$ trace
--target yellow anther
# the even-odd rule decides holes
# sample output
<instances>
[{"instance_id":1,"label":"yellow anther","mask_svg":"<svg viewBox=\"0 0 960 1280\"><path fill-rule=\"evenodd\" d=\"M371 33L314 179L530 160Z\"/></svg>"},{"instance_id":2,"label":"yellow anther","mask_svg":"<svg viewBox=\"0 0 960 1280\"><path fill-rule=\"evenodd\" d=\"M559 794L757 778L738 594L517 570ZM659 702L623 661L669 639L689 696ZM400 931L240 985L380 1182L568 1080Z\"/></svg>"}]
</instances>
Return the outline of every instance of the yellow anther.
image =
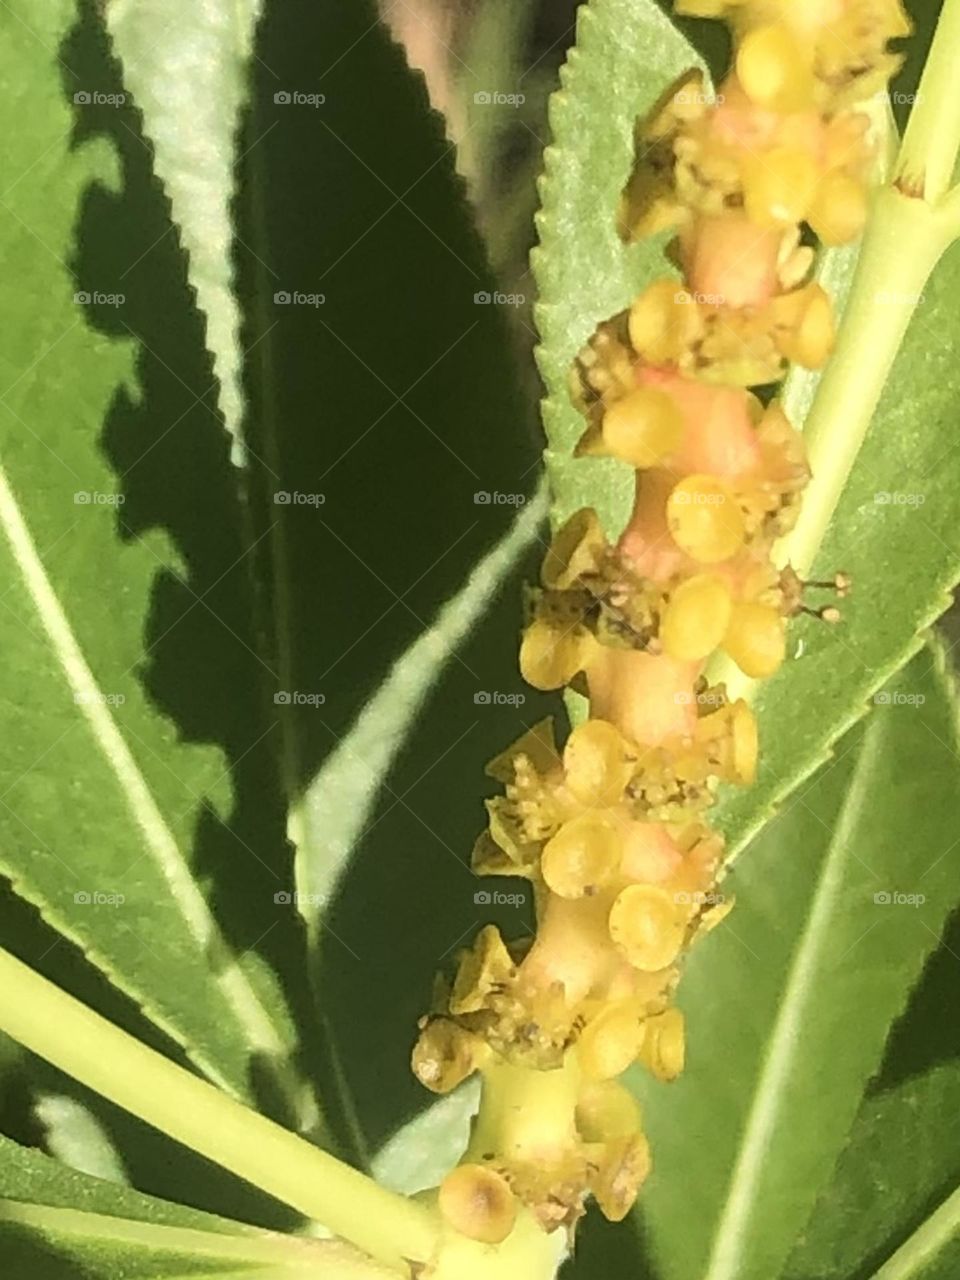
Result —
<instances>
[{"instance_id":1,"label":"yellow anther","mask_svg":"<svg viewBox=\"0 0 960 1280\"><path fill-rule=\"evenodd\" d=\"M580 1066L585 1077L590 1080L610 1080L621 1074L637 1057L643 1038L643 1033L637 1001L626 1000L607 1006L587 1024L577 1043L577 1053Z\"/></svg>"},{"instance_id":2,"label":"yellow anther","mask_svg":"<svg viewBox=\"0 0 960 1280\"><path fill-rule=\"evenodd\" d=\"M614 903L609 916L610 934L615 944L631 965L642 971L657 972L669 966L676 958L683 944L687 924L685 911L679 907L673 895L661 887L650 885L630 885L621 892Z\"/></svg>"},{"instance_id":3,"label":"yellow anther","mask_svg":"<svg viewBox=\"0 0 960 1280\"><path fill-rule=\"evenodd\" d=\"M566 899L575 899L589 895L610 880L617 870L621 856L620 837L615 825L601 814L588 813L566 823L544 847L541 862L542 875L546 884L553 892Z\"/></svg>"},{"instance_id":4,"label":"yellow anther","mask_svg":"<svg viewBox=\"0 0 960 1280\"><path fill-rule=\"evenodd\" d=\"M640 1059L659 1080L672 1081L682 1073L685 1059L685 1030L683 1014L673 1006L661 1014L649 1018L644 1024L644 1038L639 1055Z\"/></svg>"},{"instance_id":5,"label":"yellow anther","mask_svg":"<svg viewBox=\"0 0 960 1280\"><path fill-rule=\"evenodd\" d=\"M799 148L783 146L750 155L744 163L744 199L746 212L751 221L762 227L788 226L803 221L818 191L819 171L815 159L808 151Z\"/></svg>"},{"instance_id":6,"label":"yellow anther","mask_svg":"<svg viewBox=\"0 0 960 1280\"><path fill-rule=\"evenodd\" d=\"M754 679L763 679L772 676L782 665L786 652L785 622L779 611L770 606L759 603L745 603L736 606L733 610L728 629L723 639L723 647L746 675Z\"/></svg>"},{"instance_id":7,"label":"yellow anther","mask_svg":"<svg viewBox=\"0 0 960 1280\"><path fill-rule=\"evenodd\" d=\"M565 590L571 587L583 576L596 572L599 561L607 545L597 514L592 508L583 508L570 517L554 537L544 559L541 571L541 582L549 589Z\"/></svg>"},{"instance_id":8,"label":"yellow anther","mask_svg":"<svg viewBox=\"0 0 960 1280\"><path fill-rule=\"evenodd\" d=\"M676 544L695 560L708 565L730 559L742 546L746 535L743 514L732 492L724 482L713 476L698 474L685 478L671 492L667 505L668 528Z\"/></svg>"},{"instance_id":9,"label":"yellow anther","mask_svg":"<svg viewBox=\"0 0 960 1280\"><path fill-rule=\"evenodd\" d=\"M664 279L654 283L640 295L631 308L629 318L629 336L633 348L646 362L656 365L676 362L683 355L702 332L703 324L698 305L680 280Z\"/></svg>"},{"instance_id":10,"label":"yellow anther","mask_svg":"<svg viewBox=\"0 0 960 1280\"><path fill-rule=\"evenodd\" d=\"M654 388L638 388L612 404L604 414L602 424L602 443L606 453L638 469L646 469L658 464L678 447L683 437L684 421L681 411L670 395Z\"/></svg>"},{"instance_id":11,"label":"yellow anther","mask_svg":"<svg viewBox=\"0 0 960 1280\"><path fill-rule=\"evenodd\" d=\"M759 106L778 112L796 112L813 105L815 85L810 49L798 40L785 24L774 23L754 28L746 35L739 48L736 61L737 76L749 98Z\"/></svg>"},{"instance_id":12,"label":"yellow anther","mask_svg":"<svg viewBox=\"0 0 960 1280\"><path fill-rule=\"evenodd\" d=\"M719 577L709 574L700 574L684 581L671 593L661 618L659 636L664 651L669 657L682 661L700 661L713 652L721 643L729 628L733 606L729 588Z\"/></svg>"},{"instance_id":13,"label":"yellow anther","mask_svg":"<svg viewBox=\"0 0 960 1280\"><path fill-rule=\"evenodd\" d=\"M633 773L635 754L627 740L613 724L601 719L590 719L575 728L570 735L563 751L564 778L567 785L580 804L595 807L609 807L619 802Z\"/></svg>"},{"instance_id":14,"label":"yellow anther","mask_svg":"<svg viewBox=\"0 0 960 1280\"><path fill-rule=\"evenodd\" d=\"M440 1187L438 1201L441 1214L453 1228L471 1239L487 1244L500 1244L513 1230L516 1216L516 1200L506 1179L494 1170L481 1165L465 1164L457 1167L444 1180Z\"/></svg>"}]
</instances>

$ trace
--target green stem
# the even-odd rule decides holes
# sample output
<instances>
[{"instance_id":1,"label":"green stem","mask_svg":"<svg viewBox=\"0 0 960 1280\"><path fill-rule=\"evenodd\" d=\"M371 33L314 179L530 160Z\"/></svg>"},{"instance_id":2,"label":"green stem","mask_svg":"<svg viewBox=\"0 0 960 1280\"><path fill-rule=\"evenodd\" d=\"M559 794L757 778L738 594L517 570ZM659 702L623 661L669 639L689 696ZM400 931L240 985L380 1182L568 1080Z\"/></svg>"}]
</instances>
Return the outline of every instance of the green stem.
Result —
<instances>
[{"instance_id":1,"label":"green stem","mask_svg":"<svg viewBox=\"0 0 960 1280\"><path fill-rule=\"evenodd\" d=\"M905 334L931 273L954 236L944 215L923 201L905 196L892 186L878 191L834 353L825 372L804 429L813 477L804 497L797 526L775 551L779 564L790 562L802 576L809 572L864 441Z\"/></svg>"},{"instance_id":2,"label":"green stem","mask_svg":"<svg viewBox=\"0 0 960 1280\"><path fill-rule=\"evenodd\" d=\"M0 1029L41 1057L117 1105L323 1225L378 1260L407 1275L406 1260L427 1261L433 1252L437 1231L434 1217L424 1206L387 1191L362 1174L243 1105L126 1034L0 948Z\"/></svg>"},{"instance_id":3,"label":"green stem","mask_svg":"<svg viewBox=\"0 0 960 1280\"><path fill-rule=\"evenodd\" d=\"M945 0L905 134L893 181L901 188L930 202L938 200L951 186L960 144L960 95L957 91L957 61L960 50L960 0Z\"/></svg>"}]
</instances>

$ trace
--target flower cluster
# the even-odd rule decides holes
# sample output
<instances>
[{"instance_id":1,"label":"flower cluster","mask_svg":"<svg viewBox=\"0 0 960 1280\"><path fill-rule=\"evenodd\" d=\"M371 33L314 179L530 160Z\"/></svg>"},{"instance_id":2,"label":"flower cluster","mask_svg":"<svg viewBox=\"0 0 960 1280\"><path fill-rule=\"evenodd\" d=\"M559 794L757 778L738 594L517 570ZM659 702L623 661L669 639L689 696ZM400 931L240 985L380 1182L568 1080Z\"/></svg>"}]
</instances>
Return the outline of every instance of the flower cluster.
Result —
<instances>
[{"instance_id":1,"label":"flower cluster","mask_svg":"<svg viewBox=\"0 0 960 1280\"><path fill-rule=\"evenodd\" d=\"M626 312L601 325L572 370L572 393L586 420L579 455L615 457L636 471L636 499L630 521L613 545L590 508L577 512L560 528L544 560L519 655L524 679L541 690L572 688L589 698L589 715L558 748L550 720L536 726L488 766L504 793L488 802L489 822L473 853L476 874L525 877L534 884L539 929L529 945L509 945L488 925L438 985L412 1058L417 1077L432 1090L445 1093L478 1069L484 1075L484 1098L467 1157L441 1189L441 1210L458 1229L483 1240L503 1239L520 1202L547 1228L575 1223L590 1193L612 1220L626 1215L651 1164L636 1105L617 1078L637 1060L663 1081L679 1075L684 1061L683 1017L672 1001L684 953L733 905L720 888L723 843L709 823L718 784L749 785L758 765L757 725L749 705L706 681L706 661L721 650L751 679L773 676L786 658L786 620L805 607L797 575L775 567L771 549L793 525L808 476L802 439L770 390L791 363L817 369L830 356L834 330L831 302L811 274L810 231L829 245L855 238L867 216L871 151L867 118L854 105L896 69L887 41L908 30L901 8L887 0L684 0L681 12L730 16L737 39L735 67L712 100L697 73L686 76L638 129L647 159L627 185L620 221L629 236L676 229L671 255L684 274L654 281Z\"/></svg>"}]
</instances>

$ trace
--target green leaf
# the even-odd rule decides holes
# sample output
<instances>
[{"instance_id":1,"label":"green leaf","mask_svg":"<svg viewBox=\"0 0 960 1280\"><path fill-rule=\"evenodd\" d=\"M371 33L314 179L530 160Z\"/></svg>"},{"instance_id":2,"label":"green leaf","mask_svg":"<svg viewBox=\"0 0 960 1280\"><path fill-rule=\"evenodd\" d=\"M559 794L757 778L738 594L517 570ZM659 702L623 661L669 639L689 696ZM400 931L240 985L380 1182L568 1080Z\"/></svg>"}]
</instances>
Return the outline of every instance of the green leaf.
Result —
<instances>
[{"instance_id":1,"label":"green leaf","mask_svg":"<svg viewBox=\"0 0 960 1280\"><path fill-rule=\"evenodd\" d=\"M884 1267L900 1254L910 1265L899 1272L900 1278L926 1276L918 1244L932 1235L940 1239L939 1224L947 1225L934 1254L949 1254L953 1236L960 1234L960 1205L941 1212L960 1183L960 1071L954 1061L865 1100L830 1183L821 1196L785 1271L789 1280L818 1280L825 1275L838 1274L851 1277L884 1275Z\"/></svg>"},{"instance_id":2,"label":"green leaf","mask_svg":"<svg viewBox=\"0 0 960 1280\"><path fill-rule=\"evenodd\" d=\"M69 1209L178 1227L188 1227L202 1231L235 1234L255 1234L254 1228L149 1196L124 1185L90 1176L0 1135L0 1200L16 1200L54 1208Z\"/></svg>"},{"instance_id":3,"label":"green leaf","mask_svg":"<svg viewBox=\"0 0 960 1280\"><path fill-rule=\"evenodd\" d=\"M478 1108L480 1087L478 1079L472 1079L449 1095L436 1100L416 1117L403 1126L381 1147L372 1163L372 1172L379 1183L403 1194L412 1195L427 1188L437 1187L452 1167L459 1162L468 1143L471 1120Z\"/></svg>"},{"instance_id":4,"label":"green leaf","mask_svg":"<svg viewBox=\"0 0 960 1280\"><path fill-rule=\"evenodd\" d=\"M45 1280L112 1280L118 1276L139 1280L156 1277L188 1277L212 1274L278 1280L282 1276L321 1274L335 1280L377 1280L388 1273L341 1243L263 1232L84 1175L0 1136L0 1255L10 1273Z\"/></svg>"},{"instance_id":5,"label":"green leaf","mask_svg":"<svg viewBox=\"0 0 960 1280\"><path fill-rule=\"evenodd\" d=\"M671 1088L640 1081L657 1168L643 1196L643 1219L663 1280L685 1280L694 1273L706 1280L765 1280L779 1273L841 1151L868 1081L878 1068L885 1040L958 898L952 861L960 787L958 727L953 694L940 650L926 650L887 688L868 726L845 739L840 754L767 830L724 884L724 892L736 891L740 906L693 954L678 993L689 1027L689 1062L684 1076Z\"/></svg>"},{"instance_id":6,"label":"green leaf","mask_svg":"<svg viewBox=\"0 0 960 1280\"><path fill-rule=\"evenodd\" d=\"M532 256L540 297L535 313L542 343L537 356L547 392L543 418L548 441L546 460L554 498L553 521L560 522L584 504L595 507L608 531L622 529L632 508L634 485L631 469L609 460L573 459L572 451L585 426L569 395L569 377L573 362L600 323L627 307L647 280L670 271L663 259L663 238L625 247L618 234L616 220L619 200L634 163L634 126L683 71L703 64L693 48L652 0L593 0L578 11L577 40L561 73L561 87L551 100L549 116L554 140L546 151L538 225L540 244Z\"/></svg>"},{"instance_id":7,"label":"green leaf","mask_svg":"<svg viewBox=\"0 0 960 1280\"><path fill-rule=\"evenodd\" d=\"M154 146L154 168L166 189L189 263L189 279L207 321L206 341L214 359L214 370L219 382L219 408L234 439L234 460L244 461L240 435L242 418L240 323L233 278L230 206L234 195L235 140L245 88L254 27L261 6L258 0L242 0L225 6L216 0L114 0L106 7L106 21L123 66L124 80L143 116L145 133Z\"/></svg>"},{"instance_id":8,"label":"green leaf","mask_svg":"<svg viewBox=\"0 0 960 1280\"><path fill-rule=\"evenodd\" d=\"M253 1072L265 1072L292 1099L301 1090L285 1064L295 1042L282 993L254 950L241 964L234 958L200 887L199 873L219 883L223 856L257 861L237 814L232 766L269 728L246 720L256 668L245 623L238 508L222 428L201 397L210 376L176 247L155 232L169 227L150 189L143 144L108 59L97 18L85 4L77 21L71 0L17 1L2 10L0 56L9 182L0 210L0 259L7 271L27 272L31 288L3 295L6 338L0 357L0 572L4 578L4 683L0 709L0 868L54 929L72 941L215 1081L246 1099L254 1096ZM210 709L231 706L230 723L210 728ZM183 694L183 666L203 685ZM252 947L266 926L262 921L243 941ZM198 529L196 511L211 525Z\"/></svg>"}]
</instances>

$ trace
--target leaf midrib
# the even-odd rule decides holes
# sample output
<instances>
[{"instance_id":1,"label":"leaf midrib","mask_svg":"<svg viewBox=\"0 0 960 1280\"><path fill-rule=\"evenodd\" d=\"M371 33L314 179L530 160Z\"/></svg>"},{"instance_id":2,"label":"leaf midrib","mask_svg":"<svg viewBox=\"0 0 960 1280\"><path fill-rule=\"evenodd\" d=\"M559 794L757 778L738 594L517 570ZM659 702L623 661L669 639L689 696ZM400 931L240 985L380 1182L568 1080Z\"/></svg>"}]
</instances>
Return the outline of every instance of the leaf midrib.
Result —
<instances>
[{"instance_id":1,"label":"leaf midrib","mask_svg":"<svg viewBox=\"0 0 960 1280\"><path fill-rule=\"evenodd\" d=\"M960 1233L960 1187L958 1187L939 1206L874 1274L871 1280L908 1280L919 1275L924 1267Z\"/></svg>"},{"instance_id":2,"label":"leaf midrib","mask_svg":"<svg viewBox=\"0 0 960 1280\"><path fill-rule=\"evenodd\" d=\"M187 862L103 696L40 557L21 508L4 468L0 465L0 521L25 588L68 687L98 749L113 774L133 820L143 836L145 845L163 874L190 933L203 954L226 954L226 945L192 875ZM232 959L215 978L246 1034L248 1043L272 1056L282 1056L285 1047L267 1012L239 965ZM220 1072L204 1058L201 1064L204 1070L225 1084ZM191 1044L184 1047L199 1062L199 1056Z\"/></svg>"}]
</instances>

